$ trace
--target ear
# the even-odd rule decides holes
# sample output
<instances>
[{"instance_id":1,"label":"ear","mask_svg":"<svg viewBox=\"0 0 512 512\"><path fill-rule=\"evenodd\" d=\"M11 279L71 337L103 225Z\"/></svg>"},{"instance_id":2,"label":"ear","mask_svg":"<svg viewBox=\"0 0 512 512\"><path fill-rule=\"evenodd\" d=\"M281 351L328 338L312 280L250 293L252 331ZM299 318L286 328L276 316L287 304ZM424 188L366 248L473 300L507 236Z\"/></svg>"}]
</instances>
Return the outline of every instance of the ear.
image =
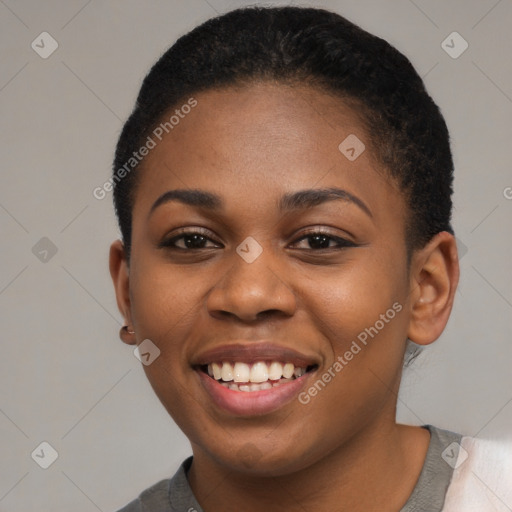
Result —
<instances>
[{"instance_id":1,"label":"ear","mask_svg":"<svg viewBox=\"0 0 512 512\"><path fill-rule=\"evenodd\" d=\"M420 345L426 345L435 341L442 333L449 319L459 278L459 264L455 236L445 231L438 234L423 248L415 252L412 258L410 290L411 300L411 314L408 335L409 339Z\"/></svg>"},{"instance_id":2,"label":"ear","mask_svg":"<svg viewBox=\"0 0 512 512\"><path fill-rule=\"evenodd\" d=\"M123 342L132 345L136 344L135 334L127 331L135 331L132 327L131 308L129 288L129 269L125 249L121 240L116 240L111 244L109 258L109 269L113 281L116 297L118 307L125 320L128 329L121 328L120 333L120 337Z\"/></svg>"}]
</instances>

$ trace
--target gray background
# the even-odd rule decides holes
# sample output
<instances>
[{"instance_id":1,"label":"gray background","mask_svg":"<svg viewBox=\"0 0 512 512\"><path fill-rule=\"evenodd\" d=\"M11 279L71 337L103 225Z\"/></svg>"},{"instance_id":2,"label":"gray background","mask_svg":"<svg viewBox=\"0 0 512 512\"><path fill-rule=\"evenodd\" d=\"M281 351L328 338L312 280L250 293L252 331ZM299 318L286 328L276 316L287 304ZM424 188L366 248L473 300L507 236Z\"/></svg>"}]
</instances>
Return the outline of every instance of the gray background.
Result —
<instances>
[{"instance_id":1,"label":"gray background","mask_svg":"<svg viewBox=\"0 0 512 512\"><path fill-rule=\"evenodd\" d=\"M122 319L117 310L107 262L109 244L118 236L109 193L101 202L91 192L108 179L114 146L122 125L131 110L142 79L152 63L180 35L215 14L245 4L241 1L214 0L160 1L28 1L0 0L0 85L2 180L0 195L0 223L2 235L0 290L1 328L0 387L0 512L73 510L79 512L115 510L158 479L171 475L190 451L187 440L168 417L146 380L139 362L117 336ZM445 116L452 135L456 171L454 224L461 248L461 283L447 331L407 371L399 400L398 420L415 424L428 423L478 437L510 438L512 430L512 320L511 232L512 200L511 152L512 100L512 0L388 1L337 1L308 3L333 9L398 47L412 60ZM47 441L58 451L58 459L45 471L30 456L41 441ZM30 46L42 31L49 31L60 47L44 60ZM469 43L469 48L455 60L440 45L455 30ZM56 254L40 252L49 246L46 236L57 249Z\"/></svg>"}]
</instances>

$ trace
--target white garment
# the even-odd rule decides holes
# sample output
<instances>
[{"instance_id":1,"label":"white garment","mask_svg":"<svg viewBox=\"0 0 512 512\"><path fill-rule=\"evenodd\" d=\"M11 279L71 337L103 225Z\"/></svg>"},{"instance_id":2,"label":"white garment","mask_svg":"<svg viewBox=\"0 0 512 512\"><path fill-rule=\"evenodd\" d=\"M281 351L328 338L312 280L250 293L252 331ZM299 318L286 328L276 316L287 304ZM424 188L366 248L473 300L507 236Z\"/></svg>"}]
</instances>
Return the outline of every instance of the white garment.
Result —
<instances>
[{"instance_id":1,"label":"white garment","mask_svg":"<svg viewBox=\"0 0 512 512\"><path fill-rule=\"evenodd\" d=\"M486 440L464 436L461 440L458 457L455 463L451 482L447 492L443 512L512 512L512 440L504 441Z\"/></svg>"}]
</instances>

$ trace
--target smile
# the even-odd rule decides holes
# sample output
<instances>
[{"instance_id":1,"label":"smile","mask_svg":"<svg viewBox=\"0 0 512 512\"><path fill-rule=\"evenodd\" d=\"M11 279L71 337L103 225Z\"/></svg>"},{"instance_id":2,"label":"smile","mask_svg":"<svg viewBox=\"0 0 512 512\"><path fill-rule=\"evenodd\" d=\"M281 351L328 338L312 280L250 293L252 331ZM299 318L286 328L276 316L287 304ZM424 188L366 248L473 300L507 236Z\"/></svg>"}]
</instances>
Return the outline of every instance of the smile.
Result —
<instances>
[{"instance_id":1,"label":"smile","mask_svg":"<svg viewBox=\"0 0 512 512\"><path fill-rule=\"evenodd\" d=\"M281 347L272 343L258 343L253 342L225 345L208 351L194 359L193 366L211 402L226 412L239 416L261 415L270 413L279 409L294 399L306 384L310 376L320 367L318 357L306 356L292 349Z\"/></svg>"},{"instance_id":2,"label":"smile","mask_svg":"<svg viewBox=\"0 0 512 512\"><path fill-rule=\"evenodd\" d=\"M209 376L215 379L221 385L231 390L245 392L252 392L265 390L282 385L300 377L314 368L313 366L305 367L297 367L292 363L285 363L274 361L268 363L264 361L259 361L253 364L242 362L229 363L231 362L215 363L207 364L206 371ZM204 366L201 370L205 371Z\"/></svg>"}]
</instances>

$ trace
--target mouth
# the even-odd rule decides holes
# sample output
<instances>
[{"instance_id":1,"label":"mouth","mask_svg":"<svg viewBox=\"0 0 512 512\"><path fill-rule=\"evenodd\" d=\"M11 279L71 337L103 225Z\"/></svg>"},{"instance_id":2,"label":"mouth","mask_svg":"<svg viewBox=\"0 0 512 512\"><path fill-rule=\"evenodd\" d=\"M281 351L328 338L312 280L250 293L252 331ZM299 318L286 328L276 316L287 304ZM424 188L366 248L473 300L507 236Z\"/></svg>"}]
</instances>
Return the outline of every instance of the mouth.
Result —
<instances>
[{"instance_id":1,"label":"mouth","mask_svg":"<svg viewBox=\"0 0 512 512\"><path fill-rule=\"evenodd\" d=\"M209 351L196 358L192 366L198 375L203 386L212 402L225 411L238 416L263 415L279 409L294 399L306 384L310 377L319 367L318 358L306 356L294 350L280 347L270 343L258 343L252 342L219 347Z\"/></svg>"},{"instance_id":2,"label":"mouth","mask_svg":"<svg viewBox=\"0 0 512 512\"><path fill-rule=\"evenodd\" d=\"M228 389L240 392L254 392L268 390L291 382L317 369L317 365L297 366L294 363L277 361L258 361L254 363L241 362L239 361L233 363L228 361L220 362L213 362L207 365L203 365L199 366L199 370L213 379L222 386Z\"/></svg>"}]
</instances>

